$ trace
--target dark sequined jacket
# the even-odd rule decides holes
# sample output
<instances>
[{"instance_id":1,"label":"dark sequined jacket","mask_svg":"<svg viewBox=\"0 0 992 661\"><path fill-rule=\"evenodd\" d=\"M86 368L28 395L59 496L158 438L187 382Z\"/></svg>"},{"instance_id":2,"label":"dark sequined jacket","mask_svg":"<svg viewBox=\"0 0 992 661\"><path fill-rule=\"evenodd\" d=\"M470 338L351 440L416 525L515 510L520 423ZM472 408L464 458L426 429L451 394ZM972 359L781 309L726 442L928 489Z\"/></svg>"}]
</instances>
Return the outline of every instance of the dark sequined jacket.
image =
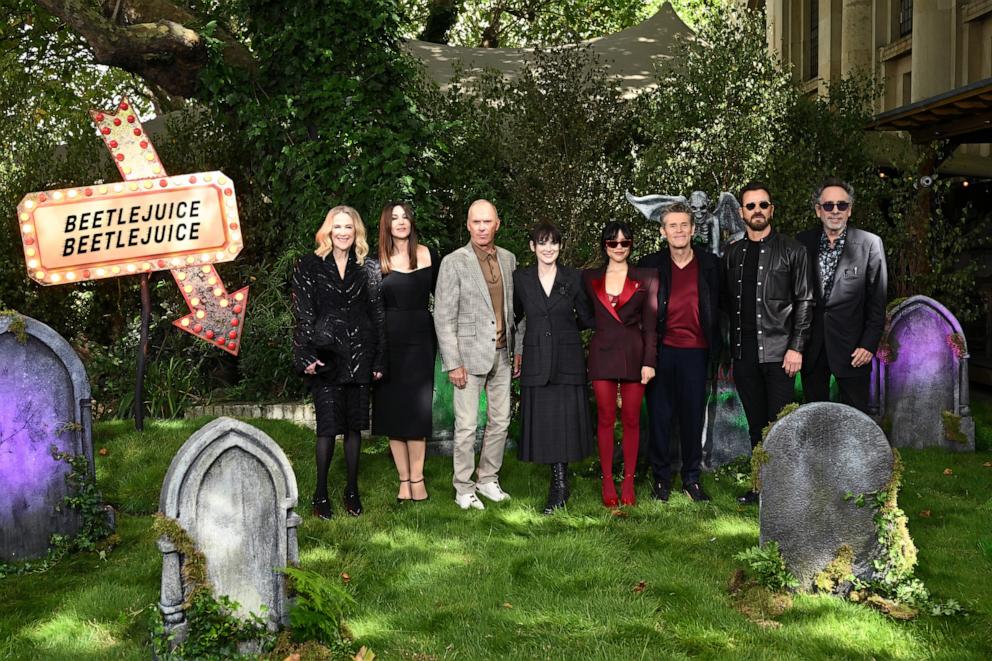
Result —
<instances>
[{"instance_id":1,"label":"dark sequined jacket","mask_svg":"<svg viewBox=\"0 0 992 661\"><path fill-rule=\"evenodd\" d=\"M294 338L294 367L300 374L317 359L325 364L317 368L316 378L333 384L356 383L366 384L372 382L372 372L384 372L386 349L384 311L381 295L381 274L377 260L367 259L359 266L353 250L349 256L343 280L332 256L324 258L309 254L300 259L293 274L292 285L293 306L296 323Z\"/></svg>"}]
</instances>

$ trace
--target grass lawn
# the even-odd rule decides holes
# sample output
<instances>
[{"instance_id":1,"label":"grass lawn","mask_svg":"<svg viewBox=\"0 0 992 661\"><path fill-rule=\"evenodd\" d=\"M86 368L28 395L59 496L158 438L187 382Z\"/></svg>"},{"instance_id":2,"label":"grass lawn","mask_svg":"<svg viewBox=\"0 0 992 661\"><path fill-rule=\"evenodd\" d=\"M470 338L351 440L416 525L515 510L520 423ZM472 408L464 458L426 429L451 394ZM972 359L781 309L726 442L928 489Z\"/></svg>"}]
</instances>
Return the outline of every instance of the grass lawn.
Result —
<instances>
[{"instance_id":1,"label":"grass lawn","mask_svg":"<svg viewBox=\"0 0 992 661\"><path fill-rule=\"evenodd\" d=\"M639 484L640 505L614 517L598 503L598 481L579 465L568 513L541 517L547 482L546 468L506 459L501 482L514 499L481 511L461 512L453 502L450 458L430 458L426 473L432 500L419 504L395 505L396 474L384 442L366 444L361 476L366 515L321 522L308 514L313 482L312 433L289 423L251 420L280 443L296 468L304 522L299 530L301 565L332 577L347 572L357 604L346 621L358 644L369 646L381 659L569 659L766 658L987 659L992 655L992 487L992 454L987 449L973 455L902 451L907 469L900 501L921 554L918 573L938 599L955 598L969 610L965 617L929 617L901 623L870 609L825 596L799 596L773 629L752 623L731 606L726 583L739 564L732 555L758 542L757 511L736 506L737 486L703 477L714 502L698 505L677 494L667 506L650 501L646 483ZM175 451L207 418L193 421L155 422L140 436L128 421L97 424L93 443L109 452L97 458L98 478L106 499L117 507L122 544L103 561L90 554L68 558L46 573L0 579L0 659L147 659L148 620L158 596L160 561L150 526L163 476ZM332 466L332 497L338 512L344 470L340 449Z\"/></svg>"}]
</instances>

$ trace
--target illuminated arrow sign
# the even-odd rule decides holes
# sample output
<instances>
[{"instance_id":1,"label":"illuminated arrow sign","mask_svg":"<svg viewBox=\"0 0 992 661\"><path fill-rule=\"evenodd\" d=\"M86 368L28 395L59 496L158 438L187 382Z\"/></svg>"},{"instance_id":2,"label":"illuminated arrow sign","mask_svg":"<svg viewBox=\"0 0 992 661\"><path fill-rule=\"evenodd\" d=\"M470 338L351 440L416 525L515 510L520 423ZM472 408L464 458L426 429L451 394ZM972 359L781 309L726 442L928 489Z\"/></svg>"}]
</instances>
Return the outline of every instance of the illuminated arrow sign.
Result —
<instances>
[{"instance_id":1,"label":"illuminated arrow sign","mask_svg":"<svg viewBox=\"0 0 992 661\"><path fill-rule=\"evenodd\" d=\"M169 177L129 103L125 99L114 111L91 111L91 115L125 182L31 193L22 199L17 209L28 277L43 285L61 284L170 269L191 311L174 325L237 356L249 293L246 287L229 296L213 265L232 260L241 252L243 244L233 184L222 172L208 172Z\"/></svg>"}]
</instances>

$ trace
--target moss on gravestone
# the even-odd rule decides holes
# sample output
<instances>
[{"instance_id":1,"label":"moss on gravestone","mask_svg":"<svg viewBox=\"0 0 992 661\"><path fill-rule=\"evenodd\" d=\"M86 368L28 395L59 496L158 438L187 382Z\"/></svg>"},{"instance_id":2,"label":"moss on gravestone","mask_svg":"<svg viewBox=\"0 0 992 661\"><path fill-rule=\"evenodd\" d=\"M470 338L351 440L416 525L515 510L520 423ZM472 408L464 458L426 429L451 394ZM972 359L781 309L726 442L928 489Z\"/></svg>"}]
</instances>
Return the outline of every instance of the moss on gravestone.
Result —
<instances>
[{"instance_id":1,"label":"moss on gravestone","mask_svg":"<svg viewBox=\"0 0 992 661\"><path fill-rule=\"evenodd\" d=\"M780 411L775 421L769 422L762 431L762 442L755 446L752 451L751 462L751 490L758 493L761 489L760 468L768 462L770 458L769 453L762 447L764 442L775 423L789 415L801 406L797 403L793 402L783 407Z\"/></svg>"},{"instance_id":2,"label":"moss on gravestone","mask_svg":"<svg viewBox=\"0 0 992 661\"><path fill-rule=\"evenodd\" d=\"M205 556L197 549L191 537L178 521L159 512L154 515L153 530L159 535L164 536L175 546L182 557L182 569L181 573L184 585L185 600L183 604L183 609L188 609L194 597L199 592L204 591L212 595L213 590L208 578Z\"/></svg>"},{"instance_id":3,"label":"moss on gravestone","mask_svg":"<svg viewBox=\"0 0 992 661\"><path fill-rule=\"evenodd\" d=\"M18 343L24 345L27 341L27 332L25 320L19 313L13 310L6 310L0 310L0 318L5 318L9 319L9 325L7 331L12 333Z\"/></svg>"},{"instance_id":4,"label":"moss on gravestone","mask_svg":"<svg viewBox=\"0 0 992 661\"><path fill-rule=\"evenodd\" d=\"M886 487L876 496L879 507L875 520L882 550L881 558L876 565L883 582L892 585L910 579L917 561L917 549L909 533L905 513L898 507L897 496L904 470L904 466L898 449L893 448L893 462L892 475Z\"/></svg>"},{"instance_id":5,"label":"moss on gravestone","mask_svg":"<svg viewBox=\"0 0 992 661\"><path fill-rule=\"evenodd\" d=\"M853 572L854 552L851 546L845 544L838 549L834 559L814 578L814 585L823 592L833 592L845 583L850 584L854 578Z\"/></svg>"},{"instance_id":6,"label":"moss on gravestone","mask_svg":"<svg viewBox=\"0 0 992 661\"><path fill-rule=\"evenodd\" d=\"M968 440L967 435L961 430L961 417L948 410L944 410L942 413L943 426L945 439L949 441L961 444L967 444Z\"/></svg>"}]
</instances>

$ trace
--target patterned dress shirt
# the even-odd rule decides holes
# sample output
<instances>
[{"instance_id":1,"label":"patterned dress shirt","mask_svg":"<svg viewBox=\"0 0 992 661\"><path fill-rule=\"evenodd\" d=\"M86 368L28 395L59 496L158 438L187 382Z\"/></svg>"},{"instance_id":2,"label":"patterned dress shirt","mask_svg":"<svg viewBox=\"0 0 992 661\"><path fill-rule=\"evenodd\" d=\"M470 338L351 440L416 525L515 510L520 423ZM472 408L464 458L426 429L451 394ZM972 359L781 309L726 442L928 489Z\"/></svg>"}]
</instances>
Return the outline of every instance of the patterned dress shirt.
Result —
<instances>
[{"instance_id":1,"label":"patterned dress shirt","mask_svg":"<svg viewBox=\"0 0 992 661\"><path fill-rule=\"evenodd\" d=\"M846 239L846 226L841 234L834 242L833 247L831 247L825 231L821 233L818 251L818 257L821 289L824 302L829 299L833 286L835 273Z\"/></svg>"}]
</instances>

